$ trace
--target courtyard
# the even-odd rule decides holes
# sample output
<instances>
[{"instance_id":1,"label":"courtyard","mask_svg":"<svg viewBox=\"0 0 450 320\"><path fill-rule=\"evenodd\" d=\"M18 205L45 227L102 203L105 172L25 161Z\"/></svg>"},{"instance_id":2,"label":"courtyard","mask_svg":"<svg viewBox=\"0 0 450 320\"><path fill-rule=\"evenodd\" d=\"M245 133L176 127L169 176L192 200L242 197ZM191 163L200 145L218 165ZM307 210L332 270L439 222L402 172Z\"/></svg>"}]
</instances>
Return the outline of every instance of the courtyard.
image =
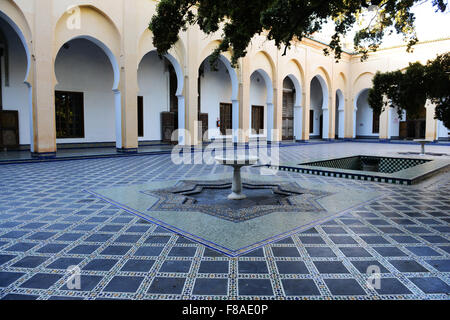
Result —
<instances>
[{"instance_id":1,"label":"courtyard","mask_svg":"<svg viewBox=\"0 0 450 320\"><path fill-rule=\"evenodd\" d=\"M272 180L278 179L330 192L343 192L337 209L319 219L277 232L260 242L258 233L267 229L281 227L273 224L259 228L256 223L242 233L242 238L249 239L245 250L224 250L228 243L220 247L201 240L227 238L225 223L234 223L237 229L248 221L225 222L215 225L181 225L177 232L167 223L160 223L117 201L106 201L107 195L98 190L126 190L141 185L163 185L168 182L219 176L231 179L232 169L217 164L177 165L172 163L170 154L11 164L0 165L0 299L80 299L87 300L120 299L208 300L213 299L380 299L448 299L450 291L450 199L450 172L443 172L415 185L404 185L348 179L279 170ZM292 144L280 147L280 163L305 163L321 158L349 157L363 154L398 157L400 153L417 152L419 145L402 143L356 142L334 142L330 143ZM450 148L448 142L427 146L427 152L444 155L424 157L449 162ZM77 266L81 275L78 288L71 289L68 268ZM373 275L370 270L375 270L380 279L379 286L373 287L366 285ZM243 168L243 174L259 176L260 167ZM203 219L220 220L216 217L205 214ZM189 228L206 235L198 238ZM267 220L275 214L266 214ZM250 221L263 221L258 217Z\"/></svg>"}]
</instances>

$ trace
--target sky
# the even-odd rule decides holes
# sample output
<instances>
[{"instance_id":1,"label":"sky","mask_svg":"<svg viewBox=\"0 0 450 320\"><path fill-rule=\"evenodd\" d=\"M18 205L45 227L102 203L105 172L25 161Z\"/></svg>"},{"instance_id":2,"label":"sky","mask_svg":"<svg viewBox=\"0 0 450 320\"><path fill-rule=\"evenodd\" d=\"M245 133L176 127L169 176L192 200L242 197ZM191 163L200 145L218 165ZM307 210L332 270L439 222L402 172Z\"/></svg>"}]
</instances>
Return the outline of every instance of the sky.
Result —
<instances>
[{"instance_id":1,"label":"sky","mask_svg":"<svg viewBox=\"0 0 450 320\"><path fill-rule=\"evenodd\" d=\"M411 10L415 13L416 19L415 23L416 27L416 31L419 41L433 40L441 38L450 38L450 3L445 13L435 12L435 8L432 6L431 1L427 1L417 5ZM326 25L325 24L321 33L313 36L314 38L320 41L328 43L334 30L332 22ZM394 34L384 38L382 47L390 47L405 44L401 35ZM353 34L347 37L347 42L353 44ZM351 49L353 49L353 45L351 45Z\"/></svg>"}]
</instances>

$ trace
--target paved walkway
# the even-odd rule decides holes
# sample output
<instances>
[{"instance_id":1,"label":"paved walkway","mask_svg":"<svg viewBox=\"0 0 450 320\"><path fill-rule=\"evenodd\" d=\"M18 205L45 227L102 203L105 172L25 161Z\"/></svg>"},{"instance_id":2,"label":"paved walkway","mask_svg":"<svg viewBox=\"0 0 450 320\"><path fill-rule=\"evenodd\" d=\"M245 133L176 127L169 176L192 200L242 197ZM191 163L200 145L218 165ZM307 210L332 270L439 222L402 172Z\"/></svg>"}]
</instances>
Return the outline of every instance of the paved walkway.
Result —
<instances>
[{"instance_id":1,"label":"paved walkway","mask_svg":"<svg viewBox=\"0 0 450 320\"><path fill-rule=\"evenodd\" d=\"M110 147L93 147L89 148L74 148L58 149L55 160L78 159L83 159L109 157L107 158L116 157L130 156L129 155L117 152L116 148ZM2 151L0 154L0 164L5 163L30 162L31 161L37 162L38 160L32 158L30 151ZM172 149L172 145L166 145L163 144L159 145L155 145L139 147L138 154L141 155L146 155L170 153Z\"/></svg>"},{"instance_id":2,"label":"paved walkway","mask_svg":"<svg viewBox=\"0 0 450 320\"><path fill-rule=\"evenodd\" d=\"M96 147L74 148L59 148L56 154L56 157L52 159L38 159L32 158L31 153L25 150L21 151L0 151L0 164L24 163L35 162L43 162L64 160L90 159L119 157L148 155L169 154L174 146L167 144L155 144L140 146L137 154L129 154L119 153L115 147ZM343 143L344 141L338 140L331 142L318 139L314 139L306 142L283 141L280 145L284 147L321 144L338 143ZM359 139L354 142L373 144L384 144L395 145L399 144L404 145L411 145L418 146L418 144L412 141L400 141L382 142L375 140L366 139L366 140ZM434 146L450 146L450 142L446 141L439 141L432 144ZM413 152L420 152L420 148L415 148ZM428 144L426 151L428 152Z\"/></svg>"},{"instance_id":3,"label":"paved walkway","mask_svg":"<svg viewBox=\"0 0 450 320\"><path fill-rule=\"evenodd\" d=\"M336 186L348 186L384 193L383 197L362 207L357 208L338 219L266 246L239 258L230 258L127 213L84 192L89 189L204 176L214 173L230 172L228 168L215 165L173 165L168 154L149 156L6 165L0 166L0 299L206 299L210 298L319 299L329 298L384 299L448 299L450 291L450 173L443 174L421 185L409 187L284 172L278 173L286 178ZM396 155L400 152L414 152L420 146L364 143L336 143L297 146L281 148L281 161L303 161L326 156L346 156L364 153L378 155ZM66 268L75 265L81 269L81 290L68 290ZM381 272L381 287L372 289L366 286L368 266L376 266ZM430 152L450 154L449 146L428 146ZM253 167L249 172L258 173Z\"/></svg>"},{"instance_id":4,"label":"paved walkway","mask_svg":"<svg viewBox=\"0 0 450 320\"><path fill-rule=\"evenodd\" d=\"M105 147L65 148L58 148L56 155L56 157L48 159L33 159L29 150L15 151L16 150L4 151L0 151L0 164L24 163L35 162L44 162L64 160L90 159L103 158L108 158L134 156L151 155L168 154L173 150L173 145L165 144L154 144L140 146L137 153L133 154L126 154L118 152L115 147ZM281 144L284 147L295 145L316 144L330 143L322 140L312 140L307 142L301 143L290 141L286 141ZM207 147L206 143L203 147Z\"/></svg>"}]
</instances>

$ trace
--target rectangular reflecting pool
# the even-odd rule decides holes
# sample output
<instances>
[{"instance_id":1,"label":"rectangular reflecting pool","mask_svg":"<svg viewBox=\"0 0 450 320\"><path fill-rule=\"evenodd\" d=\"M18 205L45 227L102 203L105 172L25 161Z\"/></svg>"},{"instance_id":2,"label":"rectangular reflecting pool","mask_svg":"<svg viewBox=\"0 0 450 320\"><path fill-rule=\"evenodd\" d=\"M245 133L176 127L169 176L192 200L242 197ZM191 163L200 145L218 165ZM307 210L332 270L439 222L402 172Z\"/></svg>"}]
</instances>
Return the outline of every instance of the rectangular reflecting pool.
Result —
<instances>
[{"instance_id":1,"label":"rectangular reflecting pool","mask_svg":"<svg viewBox=\"0 0 450 320\"><path fill-rule=\"evenodd\" d=\"M388 183L408 185L414 184L440 172L450 169L450 160L446 159L432 159L421 157L387 157L368 155L354 155L348 157L321 159L298 164L294 163L281 163L277 166L269 166L280 170L333 177Z\"/></svg>"},{"instance_id":2,"label":"rectangular reflecting pool","mask_svg":"<svg viewBox=\"0 0 450 320\"><path fill-rule=\"evenodd\" d=\"M353 156L343 158L328 160L315 162L305 163L302 165L328 168L352 170L373 172L394 173L432 161L433 160L402 158L379 157L375 156Z\"/></svg>"}]
</instances>

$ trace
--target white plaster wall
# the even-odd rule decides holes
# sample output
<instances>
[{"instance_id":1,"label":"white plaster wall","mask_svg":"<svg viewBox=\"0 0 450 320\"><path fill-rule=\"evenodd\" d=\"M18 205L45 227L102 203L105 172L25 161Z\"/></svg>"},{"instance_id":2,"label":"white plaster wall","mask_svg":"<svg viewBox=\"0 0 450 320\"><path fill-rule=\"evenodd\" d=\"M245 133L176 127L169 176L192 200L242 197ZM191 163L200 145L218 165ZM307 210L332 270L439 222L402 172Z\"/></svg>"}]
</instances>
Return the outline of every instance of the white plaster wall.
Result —
<instances>
[{"instance_id":1,"label":"white plaster wall","mask_svg":"<svg viewBox=\"0 0 450 320\"><path fill-rule=\"evenodd\" d=\"M139 138L140 141L157 141L161 140L161 112L170 111L170 92L169 88L170 84L169 72L166 67L164 60L159 58L156 52L149 52L142 60L139 66L138 73L139 96L143 96L144 106L144 137Z\"/></svg>"},{"instance_id":2,"label":"white plaster wall","mask_svg":"<svg viewBox=\"0 0 450 320\"><path fill-rule=\"evenodd\" d=\"M2 88L3 110L13 110L19 112L19 143L22 145L26 145L30 144L30 109L28 97L29 93L28 87L24 82L26 74L27 65L26 52L19 38L11 27L7 23L0 19L0 27L8 41L9 67L9 86L5 86L5 67L4 58L1 59L2 79Z\"/></svg>"},{"instance_id":3,"label":"white plaster wall","mask_svg":"<svg viewBox=\"0 0 450 320\"><path fill-rule=\"evenodd\" d=\"M323 94L322 87L318 79L317 78L313 78L311 82L311 102L310 109L315 111L314 112L314 129L312 134L309 135L314 136L319 136L321 135L320 130L320 116L322 115L323 99Z\"/></svg>"},{"instance_id":4,"label":"white plaster wall","mask_svg":"<svg viewBox=\"0 0 450 320\"><path fill-rule=\"evenodd\" d=\"M252 129L252 105L259 106L264 106L264 119L265 129L267 129L267 89L264 78L258 72L254 72L251 76L250 91L250 104L249 113L250 111L249 120L249 128Z\"/></svg>"},{"instance_id":5,"label":"white plaster wall","mask_svg":"<svg viewBox=\"0 0 450 320\"><path fill-rule=\"evenodd\" d=\"M84 93L84 110L85 138L79 139L57 139L57 143L107 142L116 142L115 121L115 108L114 95L112 88L114 79L113 70L110 61L102 49L90 41L82 39L78 39L69 42L70 46L67 50L62 47L55 61L55 72L58 83L55 90L82 92Z\"/></svg>"},{"instance_id":6,"label":"white plaster wall","mask_svg":"<svg viewBox=\"0 0 450 320\"><path fill-rule=\"evenodd\" d=\"M370 136L377 137L380 135L372 133L373 129L373 112L372 108L368 105L368 96L369 90L364 90L359 96L357 102L357 109L358 107L356 118L356 136Z\"/></svg>"},{"instance_id":7,"label":"white plaster wall","mask_svg":"<svg viewBox=\"0 0 450 320\"><path fill-rule=\"evenodd\" d=\"M438 121L438 129L437 127L438 133L438 140L439 138L444 139L442 138L447 139L449 138L450 129L444 126L444 125L442 121Z\"/></svg>"},{"instance_id":8,"label":"white plaster wall","mask_svg":"<svg viewBox=\"0 0 450 320\"><path fill-rule=\"evenodd\" d=\"M201 79L201 109L202 113L208 113L208 117L209 139L221 137L220 128L217 128L217 119L220 119L220 103L232 103L231 100L232 89L231 84L231 79L223 62L219 61L217 65L217 71L212 71L208 59L204 64L204 75Z\"/></svg>"}]
</instances>

